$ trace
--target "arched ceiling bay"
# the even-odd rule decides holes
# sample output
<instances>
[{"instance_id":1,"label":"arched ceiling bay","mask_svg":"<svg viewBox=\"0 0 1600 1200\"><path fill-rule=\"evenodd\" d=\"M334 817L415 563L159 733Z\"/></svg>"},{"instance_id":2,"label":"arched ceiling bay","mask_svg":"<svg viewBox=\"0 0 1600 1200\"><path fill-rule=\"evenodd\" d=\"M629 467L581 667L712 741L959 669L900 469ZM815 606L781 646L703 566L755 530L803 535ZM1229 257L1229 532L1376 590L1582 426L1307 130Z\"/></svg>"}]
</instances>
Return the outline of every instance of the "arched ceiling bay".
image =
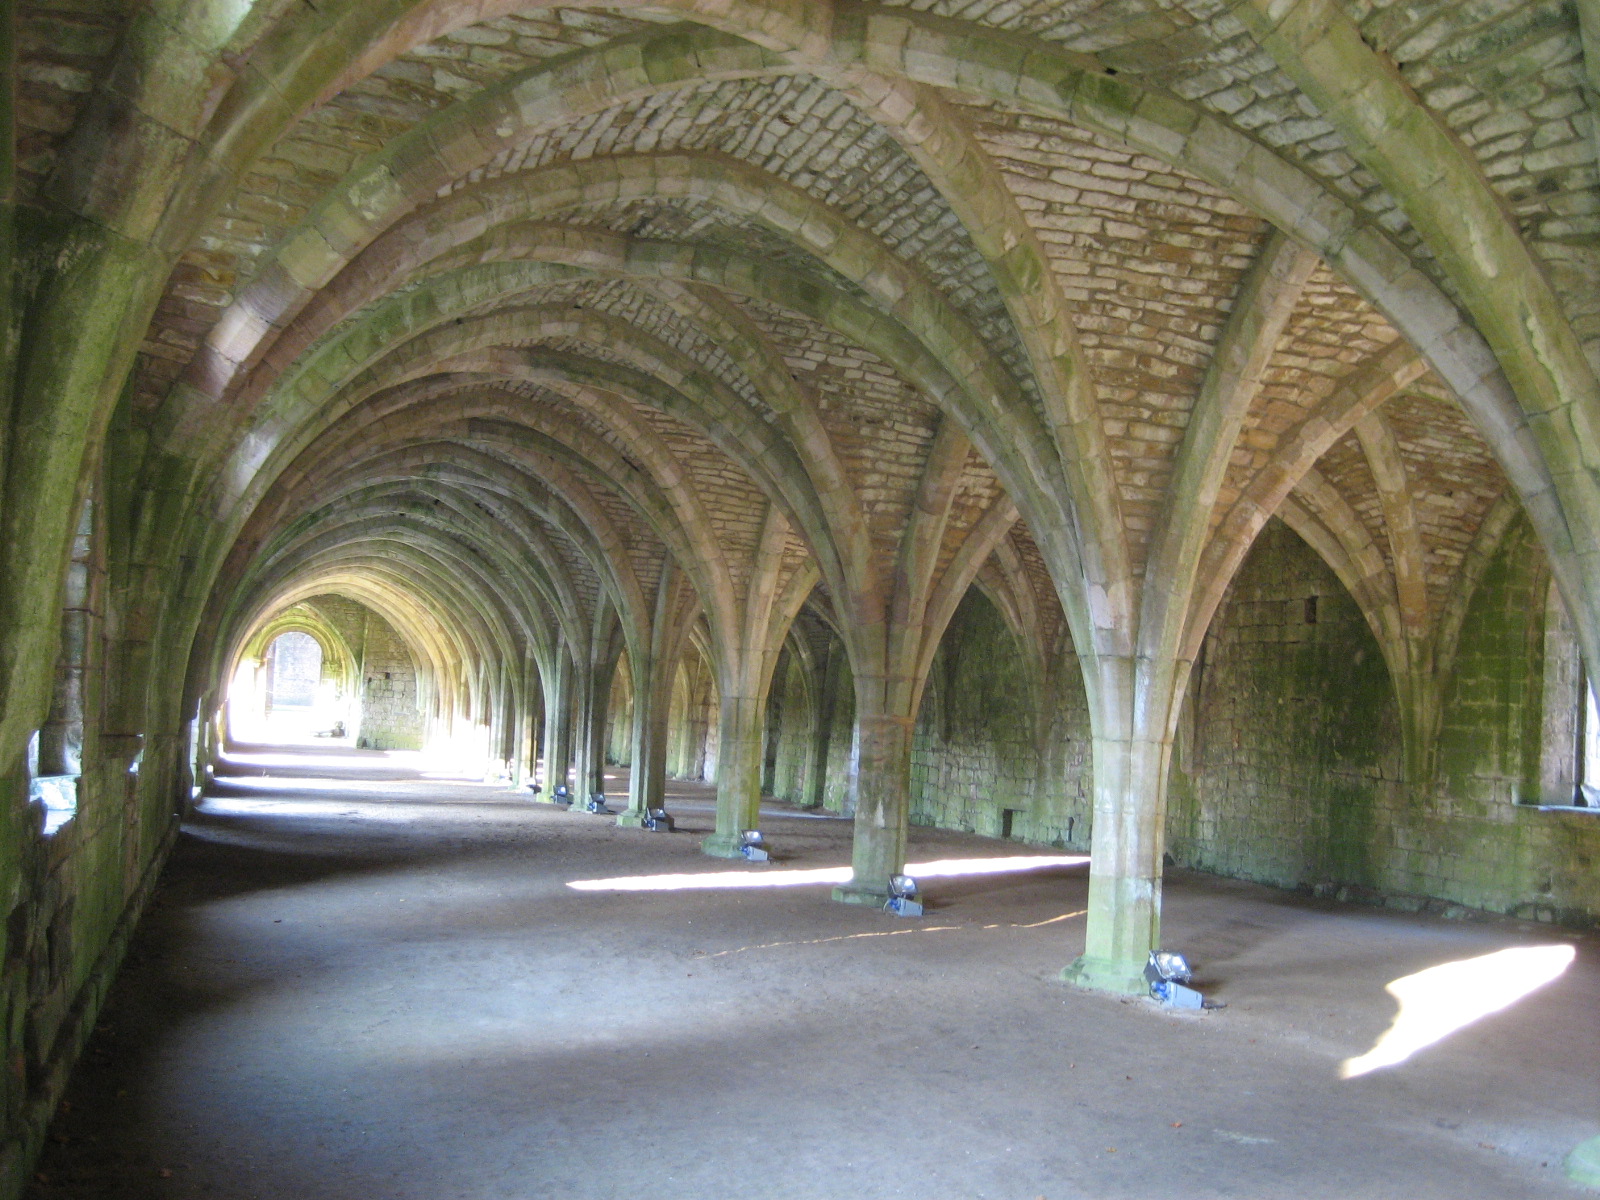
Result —
<instances>
[{"instance_id":1,"label":"arched ceiling bay","mask_svg":"<svg viewBox=\"0 0 1600 1200\"><path fill-rule=\"evenodd\" d=\"M160 218L174 266L149 320L127 394L131 421L150 435L144 484L184 495L173 537L197 563L211 614L242 614L384 562L443 607L466 604L477 643L507 652L593 629L607 607L634 632L648 624L668 560L682 570L723 654L750 642L747 613L805 577L835 609L857 660L891 676L927 656L960 592L979 575L1046 634L1064 620L1086 652L1191 651L1255 534L1272 514L1286 515L1348 580L1400 672L1440 625L1463 568L1511 498L1571 489L1565 451L1526 416L1550 394L1520 347L1542 337L1549 371L1577 378L1594 355L1595 142L1587 137L1577 23L1561 6L1340 5L1339 18L1443 130L1508 220L1492 253L1543 272L1523 289L1531 334L1515 332L1473 287L1438 205L1350 112L1288 19L1257 3L728 3L330 6L257 5L228 37L240 79L276 79L290 109L251 152L215 143L216 170ZM144 18L44 4L27 17L24 185L43 202L74 194L72 148L89 146L124 84L95 82ZM1533 512L1558 554L1580 526ZM320 66L287 66L291 49L316 44Z\"/></svg>"}]
</instances>

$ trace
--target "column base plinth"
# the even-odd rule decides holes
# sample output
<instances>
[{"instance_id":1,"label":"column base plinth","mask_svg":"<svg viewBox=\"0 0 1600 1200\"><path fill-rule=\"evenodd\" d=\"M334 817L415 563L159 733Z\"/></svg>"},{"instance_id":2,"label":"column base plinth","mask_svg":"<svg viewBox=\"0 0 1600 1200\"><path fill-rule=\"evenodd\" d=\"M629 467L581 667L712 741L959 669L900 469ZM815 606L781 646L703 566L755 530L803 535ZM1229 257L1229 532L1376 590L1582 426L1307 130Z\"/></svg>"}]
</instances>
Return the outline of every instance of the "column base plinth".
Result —
<instances>
[{"instance_id":1,"label":"column base plinth","mask_svg":"<svg viewBox=\"0 0 1600 1200\"><path fill-rule=\"evenodd\" d=\"M1062 971L1061 979L1084 989L1123 995L1147 995L1150 987L1143 975L1145 958L1134 962L1081 956Z\"/></svg>"},{"instance_id":2,"label":"column base plinth","mask_svg":"<svg viewBox=\"0 0 1600 1200\"><path fill-rule=\"evenodd\" d=\"M842 885L832 889L832 900L841 903L883 909L889 897L889 892L885 889L877 889L852 885Z\"/></svg>"},{"instance_id":3,"label":"column base plinth","mask_svg":"<svg viewBox=\"0 0 1600 1200\"><path fill-rule=\"evenodd\" d=\"M742 839L739 834L712 833L701 842L702 853L712 857L737 859L742 857L741 851Z\"/></svg>"}]
</instances>

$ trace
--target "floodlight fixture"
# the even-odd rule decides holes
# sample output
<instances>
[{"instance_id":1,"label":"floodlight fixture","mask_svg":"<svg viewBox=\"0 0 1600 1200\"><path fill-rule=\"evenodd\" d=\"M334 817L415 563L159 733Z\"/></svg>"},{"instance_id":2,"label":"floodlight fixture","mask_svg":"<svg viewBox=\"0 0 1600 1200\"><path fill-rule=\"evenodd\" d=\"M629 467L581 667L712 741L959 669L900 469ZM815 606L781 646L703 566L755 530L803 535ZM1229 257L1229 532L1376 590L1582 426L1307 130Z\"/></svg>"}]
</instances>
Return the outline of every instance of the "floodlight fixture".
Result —
<instances>
[{"instance_id":1,"label":"floodlight fixture","mask_svg":"<svg viewBox=\"0 0 1600 1200\"><path fill-rule=\"evenodd\" d=\"M765 846L763 835L758 829L740 831L740 839L739 852L746 860L754 862L765 862L770 860L770 855Z\"/></svg>"},{"instance_id":2,"label":"floodlight fixture","mask_svg":"<svg viewBox=\"0 0 1600 1200\"><path fill-rule=\"evenodd\" d=\"M560 804L571 804L573 799L569 787L564 783L560 783L554 788L551 794L553 802Z\"/></svg>"},{"instance_id":3,"label":"floodlight fixture","mask_svg":"<svg viewBox=\"0 0 1600 1200\"><path fill-rule=\"evenodd\" d=\"M1160 950L1151 952L1144 971L1144 976L1148 982L1174 982L1185 984L1191 980L1193 972L1185 957L1181 953Z\"/></svg>"},{"instance_id":4,"label":"floodlight fixture","mask_svg":"<svg viewBox=\"0 0 1600 1200\"><path fill-rule=\"evenodd\" d=\"M919 917L923 915L923 906L919 898L919 889L915 878L902 874L892 875L889 881L889 895L884 906L886 910L898 916L909 917Z\"/></svg>"},{"instance_id":5,"label":"floodlight fixture","mask_svg":"<svg viewBox=\"0 0 1600 1200\"><path fill-rule=\"evenodd\" d=\"M1192 969L1183 954L1166 951L1152 951L1144 971L1144 976L1150 986L1150 995L1166 1007L1195 1010L1212 1007L1197 989L1186 986L1192 979Z\"/></svg>"},{"instance_id":6,"label":"floodlight fixture","mask_svg":"<svg viewBox=\"0 0 1600 1200\"><path fill-rule=\"evenodd\" d=\"M660 832L673 832L675 828L675 821L663 807L648 808L645 818L641 824L645 830Z\"/></svg>"},{"instance_id":7,"label":"floodlight fixture","mask_svg":"<svg viewBox=\"0 0 1600 1200\"><path fill-rule=\"evenodd\" d=\"M612 814L613 810L607 806L605 793L596 790L590 796L585 806L585 811L592 814Z\"/></svg>"}]
</instances>

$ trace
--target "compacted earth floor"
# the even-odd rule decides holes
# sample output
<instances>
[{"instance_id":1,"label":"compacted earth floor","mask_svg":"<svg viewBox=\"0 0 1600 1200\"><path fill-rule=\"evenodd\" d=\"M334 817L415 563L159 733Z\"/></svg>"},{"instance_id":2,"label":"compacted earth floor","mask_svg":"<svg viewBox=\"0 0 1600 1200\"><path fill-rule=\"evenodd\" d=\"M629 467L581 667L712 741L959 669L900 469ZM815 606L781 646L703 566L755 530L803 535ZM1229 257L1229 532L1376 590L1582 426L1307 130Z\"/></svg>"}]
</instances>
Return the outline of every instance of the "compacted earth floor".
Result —
<instances>
[{"instance_id":1,"label":"compacted earth floor","mask_svg":"<svg viewBox=\"0 0 1600 1200\"><path fill-rule=\"evenodd\" d=\"M240 754L190 819L53 1130L31 1197L346 1200L743 1200L1183 1198L1491 1200L1589 1195L1563 1178L1562 1156L1600 1130L1600 944L1558 930L1496 919L1453 921L1329 903L1195 874L1173 873L1166 886L1164 938L1197 966L1197 984L1226 1007L1192 1015L1070 988L1058 973L1081 949L1088 864L1065 852L914 828L910 858L925 885L927 916L913 920L831 902L830 885L849 856L849 822L774 805L762 819L777 860L768 866L712 860L698 851L713 822L709 787L672 785L678 832L647 834L490 785L433 777L413 758L336 750Z\"/></svg>"}]
</instances>

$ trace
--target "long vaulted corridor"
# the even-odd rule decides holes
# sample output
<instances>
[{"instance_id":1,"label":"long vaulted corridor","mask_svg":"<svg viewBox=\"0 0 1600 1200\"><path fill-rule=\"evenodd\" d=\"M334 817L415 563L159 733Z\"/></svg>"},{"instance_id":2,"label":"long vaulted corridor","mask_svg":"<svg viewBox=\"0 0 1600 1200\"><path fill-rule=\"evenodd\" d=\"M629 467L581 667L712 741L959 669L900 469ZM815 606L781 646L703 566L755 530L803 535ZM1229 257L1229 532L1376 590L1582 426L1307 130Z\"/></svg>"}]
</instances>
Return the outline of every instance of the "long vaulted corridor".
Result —
<instances>
[{"instance_id":1,"label":"long vaulted corridor","mask_svg":"<svg viewBox=\"0 0 1600 1200\"><path fill-rule=\"evenodd\" d=\"M74 1069L104 1023L155 1072L127 1068L129 1188L240 1190L253 1163L263 1194L630 1194L666 1171L687 1195L1050 1194L1189 1189L1203 1160L1223 1195L1448 1195L1600 1187L1593 1021L1580 1012L1600 891L1600 0L0 0L0 1200L92 1167L88 1127L39 1161ZM1225 1011L1190 1021L1154 1006L1194 997L1148 976L1185 954ZM138 938L126 1000L136 1017L101 1012ZM323 768L406 776L311 783Z\"/></svg>"},{"instance_id":2,"label":"long vaulted corridor","mask_svg":"<svg viewBox=\"0 0 1600 1200\"><path fill-rule=\"evenodd\" d=\"M425 779L380 757L352 768L350 751L270 758L280 776L225 776L189 824L69 1097L31 1195L36 1199L535 1200L911 1197L1003 1198L1300 1196L1312 1200L1498 1200L1572 1195L1559 1163L1600 1097L1600 1030L1592 1019L1600 946L1506 919L1462 922L1303 902L1266 889L1180 873L1169 885L1169 922L1229 1009L1185 1016L1059 986L1059 946L1082 942L1085 866L952 833L918 831L909 853L932 870L927 919L890 928L871 913L829 903L826 882L778 883L848 861L848 822L778 807L764 817L789 852L770 866L712 864L695 845L712 820L709 788L674 788L683 831L648 835L486 785ZM1450 962L1490 961L1503 978L1577 946L1580 960L1508 1010L1439 1036L1493 981L1459 977L1408 1014L1435 1041L1396 1070L1341 1080L1341 1065L1370 1051L1395 1024L1392 977ZM780 885L716 889L711 881Z\"/></svg>"}]
</instances>

